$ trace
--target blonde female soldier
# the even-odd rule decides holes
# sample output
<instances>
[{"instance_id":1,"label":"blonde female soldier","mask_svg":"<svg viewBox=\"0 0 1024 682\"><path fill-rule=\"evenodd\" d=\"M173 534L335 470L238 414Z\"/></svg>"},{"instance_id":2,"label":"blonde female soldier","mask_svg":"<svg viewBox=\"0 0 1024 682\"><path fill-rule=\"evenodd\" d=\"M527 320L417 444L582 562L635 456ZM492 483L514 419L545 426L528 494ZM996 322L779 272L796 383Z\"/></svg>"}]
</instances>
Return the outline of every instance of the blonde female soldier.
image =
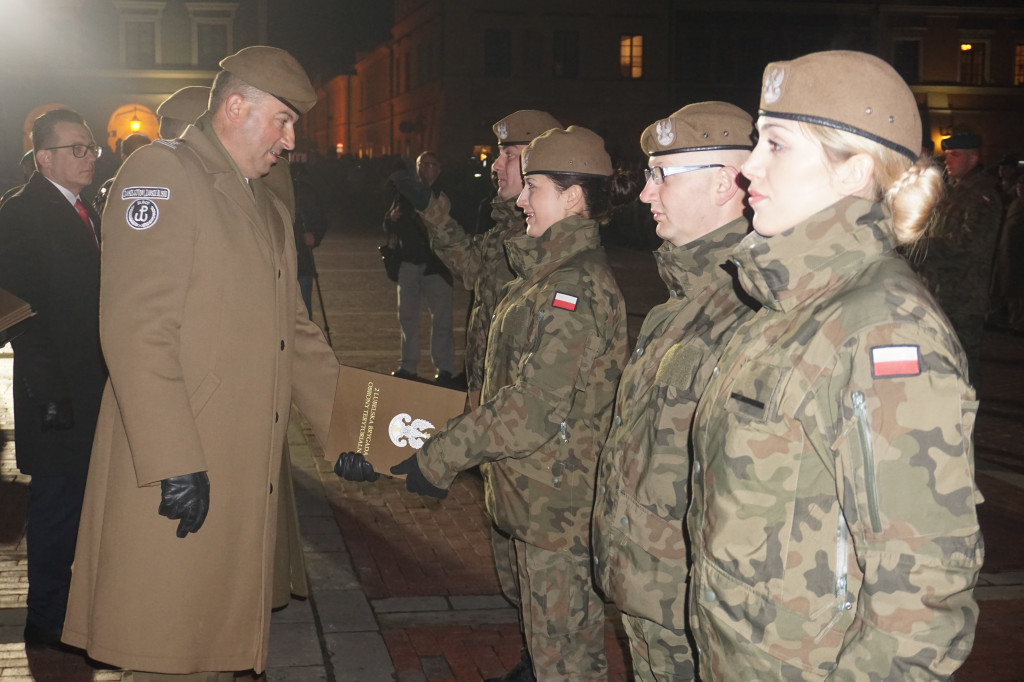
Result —
<instances>
[{"instance_id":1,"label":"blonde female soldier","mask_svg":"<svg viewBox=\"0 0 1024 682\"><path fill-rule=\"evenodd\" d=\"M743 288L764 305L729 341L694 420L693 504L687 518L692 541L691 621L697 638L701 678L711 680L793 679L899 680L947 678L963 663L971 648L978 611L972 592L984 555L975 506L981 499L973 479L973 427L977 404L960 344L941 310L893 247L919 238L942 186L939 170L917 157L922 129L914 95L888 63L863 53L834 50L766 66L757 125L760 140L740 171L748 178L754 230L733 252Z\"/></svg>"}]
</instances>

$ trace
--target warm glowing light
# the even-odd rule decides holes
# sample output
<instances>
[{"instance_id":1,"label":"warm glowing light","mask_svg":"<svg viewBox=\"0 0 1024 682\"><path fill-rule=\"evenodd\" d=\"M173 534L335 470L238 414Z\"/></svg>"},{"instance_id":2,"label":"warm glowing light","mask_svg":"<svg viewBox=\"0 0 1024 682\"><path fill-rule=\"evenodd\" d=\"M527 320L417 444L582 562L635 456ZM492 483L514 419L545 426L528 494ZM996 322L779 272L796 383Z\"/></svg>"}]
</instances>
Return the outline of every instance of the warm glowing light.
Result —
<instances>
[{"instance_id":1,"label":"warm glowing light","mask_svg":"<svg viewBox=\"0 0 1024 682\"><path fill-rule=\"evenodd\" d=\"M141 122L137 119L133 119L130 123L131 130L134 132L138 132L141 127Z\"/></svg>"},{"instance_id":2,"label":"warm glowing light","mask_svg":"<svg viewBox=\"0 0 1024 682\"><path fill-rule=\"evenodd\" d=\"M960 45L961 52L962 51L966 51L964 52L970 51L973 49L973 45L969 43L964 43Z\"/></svg>"}]
</instances>

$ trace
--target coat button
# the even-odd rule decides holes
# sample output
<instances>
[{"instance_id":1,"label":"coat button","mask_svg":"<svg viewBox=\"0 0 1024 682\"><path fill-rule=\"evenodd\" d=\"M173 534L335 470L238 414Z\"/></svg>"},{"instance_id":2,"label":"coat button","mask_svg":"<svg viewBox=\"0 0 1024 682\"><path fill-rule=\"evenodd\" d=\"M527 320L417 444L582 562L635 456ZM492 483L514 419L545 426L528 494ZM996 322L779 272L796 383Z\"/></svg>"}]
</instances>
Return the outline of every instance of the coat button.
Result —
<instances>
[{"instance_id":1,"label":"coat button","mask_svg":"<svg viewBox=\"0 0 1024 682\"><path fill-rule=\"evenodd\" d=\"M624 517L622 517L620 521L621 525L625 527L629 527L629 522L628 518Z\"/></svg>"},{"instance_id":2,"label":"coat button","mask_svg":"<svg viewBox=\"0 0 1024 682\"><path fill-rule=\"evenodd\" d=\"M278 278L280 279L282 273L280 269L279 269L277 273Z\"/></svg>"},{"instance_id":3,"label":"coat button","mask_svg":"<svg viewBox=\"0 0 1024 682\"><path fill-rule=\"evenodd\" d=\"M601 485L600 487L600 491L602 494L606 493L606 487L605 485Z\"/></svg>"},{"instance_id":4,"label":"coat button","mask_svg":"<svg viewBox=\"0 0 1024 682\"><path fill-rule=\"evenodd\" d=\"M622 420L620 415L616 415L615 418L615 425L617 426L621 426L622 422Z\"/></svg>"},{"instance_id":5,"label":"coat button","mask_svg":"<svg viewBox=\"0 0 1024 682\"><path fill-rule=\"evenodd\" d=\"M709 602L713 602L717 601L717 595L713 589L708 588L704 590L704 597L705 601Z\"/></svg>"},{"instance_id":6,"label":"coat button","mask_svg":"<svg viewBox=\"0 0 1024 682\"><path fill-rule=\"evenodd\" d=\"M277 423L279 419L279 415L276 411L274 419L275 423Z\"/></svg>"},{"instance_id":7,"label":"coat button","mask_svg":"<svg viewBox=\"0 0 1024 682\"><path fill-rule=\"evenodd\" d=\"M285 342L282 340L281 339L280 345L280 349L283 351L285 348Z\"/></svg>"},{"instance_id":8,"label":"coat button","mask_svg":"<svg viewBox=\"0 0 1024 682\"><path fill-rule=\"evenodd\" d=\"M272 482L269 487L270 494L273 494L274 488Z\"/></svg>"}]
</instances>

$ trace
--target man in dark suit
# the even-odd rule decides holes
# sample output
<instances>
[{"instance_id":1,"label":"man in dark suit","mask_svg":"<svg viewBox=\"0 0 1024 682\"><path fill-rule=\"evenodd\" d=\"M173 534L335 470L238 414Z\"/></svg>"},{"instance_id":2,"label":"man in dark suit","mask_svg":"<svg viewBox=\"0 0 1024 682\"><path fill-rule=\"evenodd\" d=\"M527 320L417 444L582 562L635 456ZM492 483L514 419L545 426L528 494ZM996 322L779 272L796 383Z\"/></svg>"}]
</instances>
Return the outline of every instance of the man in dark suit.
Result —
<instances>
[{"instance_id":1,"label":"man in dark suit","mask_svg":"<svg viewBox=\"0 0 1024 682\"><path fill-rule=\"evenodd\" d=\"M59 645L64 619L78 526L91 448L106 372L100 348L98 328L100 257L98 216L78 194L92 182L96 160L102 152L79 113L60 108L40 116L33 124L32 137L37 169L25 186L0 209L0 285L29 303L36 315L28 320L24 332L12 341L14 352L15 443L17 464L21 472L31 476L27 537L29 591L27 598L26 644Z\"/></svg>"}]
</instances>

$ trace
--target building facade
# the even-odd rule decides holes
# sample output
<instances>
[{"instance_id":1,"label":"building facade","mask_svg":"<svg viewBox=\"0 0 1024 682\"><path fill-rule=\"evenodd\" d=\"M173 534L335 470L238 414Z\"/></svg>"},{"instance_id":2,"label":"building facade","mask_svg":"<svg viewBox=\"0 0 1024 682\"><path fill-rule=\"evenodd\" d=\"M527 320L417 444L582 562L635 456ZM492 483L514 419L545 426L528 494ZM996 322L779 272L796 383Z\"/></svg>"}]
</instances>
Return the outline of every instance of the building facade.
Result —
<instances>
[{"instance_id":1,"label":"building facade","mask_svg":"<svg viewBox=\"0 0 1024 682\"><path fill-rule=\"evenodd\" d=\"M108 148L97 167L96 182L100 183L115 171L119 162L115 153L119 140L136 130L157 137L154 109L169 95L185 85L209 85L217 72L219 60L245 46L267 42L266 0L210 1L160 0L12 0L3 3L4 58L0 60L0 85L4 94L0 101L0 174L5 187L20 183L17 161L30 146L28 132L35 117L56 106L68 106L85 116L98 142Z\"/></svg>"},{"instance_id":2,"label":"building facade","mask_svg":"<svg viewBox=\"0 0 1024 682\"><path fill-rule=\"evenodd\" d=\"M356 58L355 73L340 75L321 86L323 105L304 123L305 146L321 153L366 156L397 154L414 155L427 148L463 158L488 152L493 142L489 124L516 108L538 108L550 111L565 124L579 123L602 133L617 164L638 164L640 131L653 120L693 101L723 98L756 113L762 71L766 63L824 49L857 49L878 55L894 65L916 93L926 130L922 146L939 148L940 139L965 126L984 135L983 159L991 164L1010 151L1024 151L1024 8L1018 0L989 0L985 2L809 0L655 0L647 3L595 0L587 3L527 0L498 7L490 0L396 0L391 40Z\"/></svg>"}]
</instances>

